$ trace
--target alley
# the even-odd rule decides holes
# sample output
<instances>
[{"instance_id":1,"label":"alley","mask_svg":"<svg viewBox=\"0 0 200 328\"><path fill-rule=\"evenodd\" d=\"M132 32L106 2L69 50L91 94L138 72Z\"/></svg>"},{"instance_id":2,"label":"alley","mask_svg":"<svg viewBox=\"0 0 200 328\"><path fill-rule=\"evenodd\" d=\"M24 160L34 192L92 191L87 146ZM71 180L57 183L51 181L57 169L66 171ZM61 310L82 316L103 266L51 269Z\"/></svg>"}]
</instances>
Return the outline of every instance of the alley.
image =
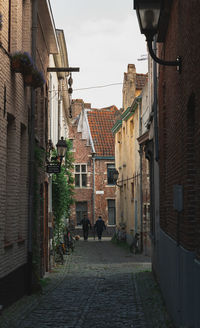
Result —
<instances>
[{"instance_id":1,"label":"alley","mask_svg":"<svg viewBox=\"0 0 200 328\"><path fill-rule=\"evenodd\" d=\"M44 291L43 295L37 296L37 301L32 297L26 297L21 301L21 305L6 310L3 316L4 321L0 321L1 327L18 328L45 328L49 327L60 328L72 328L125 327L135 328L146 327L173 327L170 322L163 305L159 290L153 279L150 269L151 265L148 257L138 255L134 255L124 248L112 244L110 240L105 238L102 242L95 241L91 239L87 242L82 241L78 241L73 255L68 256L64 265L57 268L48 276L49 284ZM7 327L6 324L6 314L7 316Z\"/></svg>"}]
</instances>

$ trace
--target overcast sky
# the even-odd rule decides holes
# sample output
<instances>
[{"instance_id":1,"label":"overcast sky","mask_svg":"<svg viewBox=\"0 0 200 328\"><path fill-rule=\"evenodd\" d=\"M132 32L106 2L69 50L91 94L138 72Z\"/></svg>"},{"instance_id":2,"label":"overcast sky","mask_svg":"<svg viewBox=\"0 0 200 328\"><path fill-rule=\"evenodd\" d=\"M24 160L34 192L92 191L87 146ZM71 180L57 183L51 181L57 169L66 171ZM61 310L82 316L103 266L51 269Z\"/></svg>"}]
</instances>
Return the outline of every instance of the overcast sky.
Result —
<instances>
[{"instance_id":1,"label":"overcast sky","mask_svg":"<svg viewBox=\"0 0 200 328\"><path fill-rule=\"evenodd\" d=\"M147 60L138 62L138 58L147 53L145 38L140 32L135 12L133 9L133 0L50 0L54 17L56 28L64 30L68 53L69 67L80 67L80 72L73 73L73 99L81 98L86 102L91 103L93 108L100 108L115 105L120 109L122 105L122 84L106 87L94 89L79 90L75 91L75 89L86 88L98 86L102 86L115 83L123 83L123 76L127 69L128 64L135 64L137 73L147 73Z\"/></svg>"}]
</instances>

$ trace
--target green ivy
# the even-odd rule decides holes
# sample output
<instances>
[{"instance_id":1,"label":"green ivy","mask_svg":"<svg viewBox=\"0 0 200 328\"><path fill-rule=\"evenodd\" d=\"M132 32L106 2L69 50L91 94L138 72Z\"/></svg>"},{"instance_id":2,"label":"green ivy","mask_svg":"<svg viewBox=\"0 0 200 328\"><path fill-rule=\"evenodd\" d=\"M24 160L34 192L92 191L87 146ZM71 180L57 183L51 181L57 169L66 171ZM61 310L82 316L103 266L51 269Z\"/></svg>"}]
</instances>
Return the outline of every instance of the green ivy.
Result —
<instances>
[{"instance_id":1,"label":"green ivy","mask_svg":"<svg viewBox=\"0 0 200 328\"><path fill-rule=\"evenodd\" d=\"M73 165L74 160L73 155L71 151L72 146L70 140L66 140L67 144L67 151L65 157L65 163L61 167L61 172L57 174L53 174L52 181L52 202L54 218L54 244L57 245L62 238L64 231L65 227L64 220L65 218L69 218L70 214L70 208L74 201L73 197L74 193L74 185L73 187L74 180L71 172ZM54 154L56 156L56 150Z\"/></svg>"}]
</instances>

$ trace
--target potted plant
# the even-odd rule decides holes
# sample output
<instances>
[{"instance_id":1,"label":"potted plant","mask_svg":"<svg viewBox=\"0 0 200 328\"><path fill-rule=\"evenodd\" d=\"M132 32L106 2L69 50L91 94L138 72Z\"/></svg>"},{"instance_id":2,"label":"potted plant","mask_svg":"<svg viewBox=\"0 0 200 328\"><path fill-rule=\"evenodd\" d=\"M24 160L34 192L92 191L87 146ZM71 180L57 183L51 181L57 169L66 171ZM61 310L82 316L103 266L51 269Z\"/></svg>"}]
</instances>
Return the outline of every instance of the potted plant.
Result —
<instances>
[{"instance_id":1,"label":"potted plant","mask_svg":"<svg viewBox=\"0 0 200 328\"><path fill-rule=\"evenodd\" d=\"M21 57L21 67L22 65L23 74L31 74L34 67L33 61L32 58L28 52L24 52Z\"/></svg>"},{"instance_id":2,"label":"potted plant","mask_svg":"<svg viewBox=\"0 0 200 328\"><path fill-rule=\"evenodd\" d=\"M44 76L42 72L41 72L36 69L34 69L33 72L32 76L33 78L32 85L35 89L37 88L41 88L45 82Z\"/></svg>"},{"instance_id":3,"label":"potted plant","mask_svg":"<svg viewBox=\"0 0 200 328\"><path fill-rule=\"evenodd\" d=\"M19 73L17 72L22 73L21 56L22 58L23 53L21 52L17 52L13 54L11 58L11 67L13 71Z\"/></svg>"},{"instance_id":4,"label":"potted plant","mask_svg":"<svg viewBox=\"0 0 200 328\"><path fill-rule=\"evenodd\" d=\"M11 66L13 71L19 73L27 74L31 72L33 68L33 62L31 56L26 52L22 52L18 51L20 52L15 52L11 57Z\"/></svg>"}]
</instances>

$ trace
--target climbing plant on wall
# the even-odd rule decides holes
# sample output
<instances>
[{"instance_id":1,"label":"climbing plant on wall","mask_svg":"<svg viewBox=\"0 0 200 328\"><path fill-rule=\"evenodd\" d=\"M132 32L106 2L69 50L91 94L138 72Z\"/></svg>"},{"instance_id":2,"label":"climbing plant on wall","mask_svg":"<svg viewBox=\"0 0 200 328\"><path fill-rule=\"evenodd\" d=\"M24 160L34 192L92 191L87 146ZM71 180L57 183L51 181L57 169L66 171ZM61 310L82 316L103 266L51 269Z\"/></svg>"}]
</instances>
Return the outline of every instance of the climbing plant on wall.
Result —
<instances>
[{"instance_id":1,"label":"climbing plant on wall","mask_svg":"<svg viewBox=\"0 0 200 328\"><path fill-rule=\"evenodd\" d=\"M67 150L64 163L61 167L61 173L53 174L52 181L52 202L54 218L54 241L56 245L62 237L64 231L65 225L65 219L69 218L70 214L70 207L74 201L73 197L74 191L73 193L74 185L73 187L74 180L71 172L73 167L73 163L74 159L71 150L71 141L67 139ZM56 150L54 154L56 156Z\"/></svg>"}]
</instances>

